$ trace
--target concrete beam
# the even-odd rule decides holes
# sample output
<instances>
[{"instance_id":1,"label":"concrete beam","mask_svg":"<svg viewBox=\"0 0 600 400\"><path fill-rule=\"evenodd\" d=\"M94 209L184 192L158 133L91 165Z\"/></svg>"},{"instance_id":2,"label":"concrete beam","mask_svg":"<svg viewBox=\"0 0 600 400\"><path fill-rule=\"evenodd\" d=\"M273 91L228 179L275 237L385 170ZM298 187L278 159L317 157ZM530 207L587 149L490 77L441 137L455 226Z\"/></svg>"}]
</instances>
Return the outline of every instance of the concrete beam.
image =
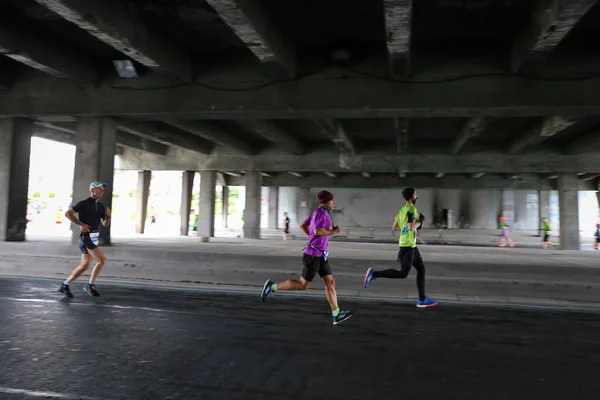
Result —
<instances>
[{"instance_id":1,"label":"concrete beam","mask_svg":"<svg viewBox=\"0 0 600 400\"><path fill-rule=\"evenodd\" d=\"M75 145L74 132L67 132L60 130L52 128L52 124L41 123L35 122L33 125L33 130L32 137L38 137L66 144Z\"/></svg>"},{"instance_id":2,"label":"concrete beam","mask_svg":"<svg viewBox=\"0 0 600 400\"><path fill-rule=\"evenodd\" d=\"M597 130L592 133L571 141L567 145L565 152L570 155L586 153L591 154L595 154L597 155L600 148L600 130Z\"/></svg>"},{"instance_id":3,"label":"concrete beam","mask_svg":"<svg viewBox=\"0 0 600 400\"><path fill-rule=\"evenodd\" d=\"M53 42L35 35L23 24L18 24L3 15L0 19L0 54L47 74L55 77L69 79L78 84L85 85L95 85L98 80L98 74L93 64Z\"/></svg>"},{"instance_id":4,"label":"concrete beam","mask_svg":"<svg viewBox=\"0 0 600 400\"><path fill-rule=\"evenodd\" d=\"M144 138L119 130L116 136L117 144L121 146L126 147L137 149L147 152L159 155L164 156L168 153L169 147L163 144Z\"/></svg>"},{"instance_id":5,"label":"concrete beam","mask_svg":"<svg viewBox=\"0 0 600 400\"><path fill-rule=\"evenodd\" d=\"M113 1L109 2L93 0L34 0L38 3L59 15L66 20L73 23L93 36L150 69L160 72L169 73L186 81L191 81L192 77L191 62L189 56L176 50L176 46L155 34L157 30L146 26L119 2Z\"/></svg>"},{"instance_id":6,"label":"concrete beam","mask_svg":"<svg viewBox=\"0 0 600 400\"><path fill-rule=\"evenodd\" d=\"M538 65L554 50L592 6L597 3L597 0L538 0L534 8L529 23L520 34L515 38L512 53L512 68L515 73Z\"/></svg>"},{"instance_id":7,"label":"concrete beam","mask_svg":"<svg viewBox=\"0 0 600 400\"><path fill-rule=\"evenodd\" d=\"M296 171L294 173L317 172L346 172L350 171L365 172L421 173L435 174L442 171L446 173L497 173L516 174L528 172L535 173L579 172L583 171L592 172L600 171L600 157L592 152L578 155L569 155L553 152L538 152L525 155L510 155L492 152L470 153L468 158L443 154L399 155L379 153L363 154L355 157L353 163L344 168L338 164L338 159L326 151L315 152L305 156L297 156L281 152L263 152L259 155L251 157L239 154L216 152L208 156L199 157L193 152L173 152L167 157L161 157L128 149L122 159L122 168L138 170L150 169L159 170L215 170L223 172L231 171L236 172L254 169L266 172ZM409 170L399 170L399 165L409 165Z\"/></svg>"},{"instance_id":8,"label":"concrete beam","mask_svg":"<svg viewBox=\"0 0 600 400\"><path fill-rule=\"evenodd\" d=\"M536 145L549 138L563 131L578 122L576 119L557 116L549 117L544 118L532 128L528 130L525 134L513 140L509 146L509 154L516 154L529 146Z\"/></svg>"},{"instance_id":9,"label":"concrete beam","mask_svg":"<svg viewBox=\"0 0 600 400\"><path fill-rule=\"evenodd\" d=\"M273 187L289 186L307 188L337 187L342 188L360 188L369 189L392 188L401 188L409 186L420 188L463 189L510 189L533 190L555 190L557 186L556 181L550 181L531 175L526 175L519 179L509 179L496 175L491 175L485 179L472 179L468 176L452 175L447 175L441 178L436 178L432 175L416 174L406 178L400 178L395 174L380 174L374 175L369 179L364 179L360 174L346 174L333 178L320 174L313 174L299 178L293 178L284 173L268 178L263 178L263 185ZM593 190L593 181L581 181L579 190ZM245 178L234 178L230 184L234 186L243 184Z\"/></svg>"},{"instance_id":10,"label":"concrete beam","mask_svg":"<svg viewBox=\"0 0 600 400\"><path fill-rule=\"evenodd\" d=\"M390 72L393 77L401 77L410 73L410 56L411 34L412 10L412 0L383 0L386 36L386 41L390 67Z\"/></svg>"},{"instance_id":11,"label":"concrete beam","mask_svg":"<svg viewBox=\"0 0 600 400\"><path fill-rule=\"evenodd\" d=\"M168 146L151 140L139 137L125 131L121 131L120 127L116 126L118 130L116 136L117 145L123 147L127 147L163 156L167 154L168 150ZM71 128L51 123L37 121L33 123L33 136L40 137L59 142L68 144L75 145L75 127Z\"/></svg>"},{"instance_id":12,"label":"concrete beam","mask_svg":"<svg viewBox=\"0 0 600 400\"><path fill-rule=\"evenodd\" d=\"M273 122L264 120L250 120L248 121L241 121L241 123L255 132L264 138L278 145L294 154L300 155L305 153L304 145L292 135Z\"/></svg>"},{"instance_id":13,"label":"concrete beam","mask_svg":"<svg viewBox=\"0 0 600 400\"><path fill-rule=\"evenodd\" d=\"M208 122L191 121L169 120L165 120L164 122L179 129L183 130L197 136L221 145L228 146L245 154L251 155L257 153L258 149L255 145L228 132L219 127Z\"/></svg>"},{"instance_id":14,"label":"concrete beam","mask_svg":"<svg viewBox=\"0 0 600 400\"><path fill-rule=\"evenodd\" d=\"M181 130L177 128L169 126L166 129L158 124L145 122L122 120L117 120L119 130L144 138L149 139L168 145L173 145L199 153L204 154L210 154L215 147L212 143L187 132Z\"/></svg>"},{"instance_id":15,"label":"concrete beam","mask_svg":"<svg viewBox=\"0 0 600 400\"><path fill-rule=\"evenodd\" d=\"M296 67L297 61L295 51L292 45L284 38L258 1L230 0L207 0L208 4L213 8L220 17L247 46L252 53L263 63L278 66L287 77L292 78L296 77Z\"/></svg>"},{"instance_id":16,"label":"concrete beam","mask_svg":"<svg viewBox=\"0 0 600 400\"><path fill-rule=\"evenodd\" d=\"M452 154L457 155L460 151L466 142L470 139L478 136L486 129L487 123L487 119L483 117L471 117L465 124L462 130L459 134L455 139L452 146Z\"/></svg>"},{"instance_id":17,"label":"concrete beam","mask_svg":"<svg viewBox=\"0 0 600 400\"><path fill-rule=\"evenodd\" d=\"M332 119L314 120L322 134L330 139L337 147L343 153L355 154L355 147L353 142L346 132L342 124L339 120Z\"/></svg>"},{"instance_id":18,"label":"concrete beam","mask_svg":"<svg viewBox=\"0 0 600 400\"><path fill-rule=\"evenodd\" d=\"M161 90L119 90L106 85L95 88L73 88L71 84L53 79L34 78L26 82L17 82L11 91L0 91L0 117L30 117L60 115L85 116L110 115L116 117L130 116L139 119L234 119L238 120L265 119L378 118L409 117L469 117L474 116L515 117L568 115L572 117L585 117L598 114L600 107L600 80L572 81L550 81L524 80L517 77L495 76L441 83L413 85L406 83L391 84L368 78L332 79L308 79L291 83L275 83L267 87L251 91L217 91L195 85L188 85Z\"/></svg>"}]
</instances>

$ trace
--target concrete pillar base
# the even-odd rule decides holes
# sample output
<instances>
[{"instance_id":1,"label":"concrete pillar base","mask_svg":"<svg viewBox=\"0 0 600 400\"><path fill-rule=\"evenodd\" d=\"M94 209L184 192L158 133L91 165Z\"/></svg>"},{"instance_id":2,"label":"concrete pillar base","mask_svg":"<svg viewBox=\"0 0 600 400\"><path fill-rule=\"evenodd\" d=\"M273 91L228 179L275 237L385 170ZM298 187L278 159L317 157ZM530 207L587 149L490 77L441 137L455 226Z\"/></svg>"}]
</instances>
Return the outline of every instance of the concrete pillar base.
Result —
<instances>
[{"instance_id":1,"label":"concrete pillar base","mask_svg":"<svg viewBox=\"0 0 600 400\"><path fill-rule=\"evenodd\" d=\"M570 174L562 173L557 178L559 197L560 233L560 248L564 250L580 250L579 216L578 187L578 178L576 174Z\"/></svg>"},{"instance_id":2,"label":"concrete pillar base","mask_svg":"<svg viewBox=\"0 0 600 400\"><path fill-rule=\"evenodd\" d=\"M200 202L198 212L198 218L197 235L200 236L214 237L215 217L216 183L216 171L201 171L201 177L199 199Z\"/></svg>"},{"instance_id":3,"label":"concrete pillar base","mask_svg":"<svg viewBox=\"0 0 600 400\"><path fill-rule=\"evenodd\" d=\"M248 171L245 176L246 184L246 195L245 218L245 238L252 239L260 239L261 203L262 174L258 171Z\"/></svg>"},{"instance_id":4,"label":"concrete pillar base","mask_svg":"<svg viewBox=\"0 0 600 400\"><path fill-rule=\"evenodd\" d=\"M31 121L16 119L0 120L0 241L25 241L27 222L27 201L29 179L31 139L34 125Z\"/></svg>"},{"instance_id":5,"label":"concrete pillar base","mask_svg":"<svg viewBox=\"0 0 600 400\"><path fill-rule=\"evenodd\" d=\"M191 208L192 195L195 173L195 171L184 171L182 175L182 194L180 212L180 236L188 236L189 230L189 223Z\"/></svg>"}]
</instances>

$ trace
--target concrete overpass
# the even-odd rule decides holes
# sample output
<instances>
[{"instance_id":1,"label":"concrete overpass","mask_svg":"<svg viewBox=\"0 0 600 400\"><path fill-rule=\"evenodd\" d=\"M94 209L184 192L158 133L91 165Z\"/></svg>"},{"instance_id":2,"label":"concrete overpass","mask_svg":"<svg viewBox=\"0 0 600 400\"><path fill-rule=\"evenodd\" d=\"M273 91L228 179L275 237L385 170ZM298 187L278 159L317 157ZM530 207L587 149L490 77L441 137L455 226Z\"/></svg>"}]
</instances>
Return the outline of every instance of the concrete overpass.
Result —
<instances>
[{"instance_id":1,"label":"concrete overpass","mask_svg":"<svg viewBox=\"0 0 600 400\"><path fill-rule=\"evenodd\" d=\"M189 208L194 171L202 171L201 233L209 237L213 233L215 184L245 184L248 237L260 237L260 186L391 188L412 185L422 188L559 190L562 248L578 248L577 190L597 190L600 173L600 45L598 40L600 5L594 0L437 0L427 1L391 0L340 2L254 0L143 1L7 0L0 5L0 238L24 241L30 136L40 136L74 144L77 148L73 197L86 197L88 182L97 179L112 182L115 154L122 169L141 170L185 170L183 209ZM149 172L140 173L140 193L148 193ZM108 231L102 233L105 242L111 241ZM110 188L105 199L111 204Z\"/></svg>"}]
</instances>

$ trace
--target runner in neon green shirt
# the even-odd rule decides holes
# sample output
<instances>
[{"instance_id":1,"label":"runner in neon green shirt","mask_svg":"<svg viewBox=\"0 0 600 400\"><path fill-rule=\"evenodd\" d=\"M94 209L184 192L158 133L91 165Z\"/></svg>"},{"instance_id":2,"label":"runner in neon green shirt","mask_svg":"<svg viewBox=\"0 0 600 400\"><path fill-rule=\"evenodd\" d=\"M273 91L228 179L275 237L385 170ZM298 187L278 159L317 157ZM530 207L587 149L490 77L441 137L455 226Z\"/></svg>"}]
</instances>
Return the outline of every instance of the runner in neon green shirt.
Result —
<instances>
[{"instance_id":1,"label":"runner in neon green shirt","mask_svg":"<svg viewBox=\"0 0 600 400\"><path fill-rule=\"evenodd\" d=\"M435 306L438 302L425 296L425 268L424 263L416 243L416 230L421 228L425 219L423 215L419 213L415 205L418 198L415 188L405 188L402 193L403 198L406 200L406 204L399 210L395 217L394 222L393 229L400 231L399 247L400 247L397 258L397 262L401 264L401 270L393 269L389 269L381 271L376 271L372 268L368 269L365 275L364 282L364 287L367 288L370 282L377 278L405 279L413 266L417 271L417 284L419 295L419 299L416 307L423 308Z\"/></svg>"},{"instance_id":2,"label":"runner in neon green shirt","mask_svg":"<svg viewBox=\"0 0 600 400\"><path fill-rule=\"evenodd\" d=\"M551 232L551 228L549 222L547 218L543 218L542 220L543 234L544 234L543 239L543 248L545 249L549 245L555 247L556 247L556 244L554 243L549 242L549 240Z\"/></svg>"}]
</instances>

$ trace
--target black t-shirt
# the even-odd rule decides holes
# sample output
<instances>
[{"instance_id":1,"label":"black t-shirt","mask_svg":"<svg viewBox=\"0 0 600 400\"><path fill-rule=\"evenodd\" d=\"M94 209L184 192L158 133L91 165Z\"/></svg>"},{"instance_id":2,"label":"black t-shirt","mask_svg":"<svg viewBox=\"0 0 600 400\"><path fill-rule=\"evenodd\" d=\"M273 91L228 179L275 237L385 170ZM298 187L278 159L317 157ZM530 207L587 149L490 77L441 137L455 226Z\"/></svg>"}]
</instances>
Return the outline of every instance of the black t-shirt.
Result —
<instances>
[{"instance_id":1,"label":"black t-shirt","mask_svg":"<svg viewBox=\"0 0 600 400\"><path fill-rule=\"evenodd\" d=\"M99 228L100 220L106 218L106 213L104 205L101 203L96 201L90 197L77 203L77 204L72 207L74 211L78 213L78 217L80 221L89 226L91 232L97 232Z\"/></svg>"}]
</instances>

